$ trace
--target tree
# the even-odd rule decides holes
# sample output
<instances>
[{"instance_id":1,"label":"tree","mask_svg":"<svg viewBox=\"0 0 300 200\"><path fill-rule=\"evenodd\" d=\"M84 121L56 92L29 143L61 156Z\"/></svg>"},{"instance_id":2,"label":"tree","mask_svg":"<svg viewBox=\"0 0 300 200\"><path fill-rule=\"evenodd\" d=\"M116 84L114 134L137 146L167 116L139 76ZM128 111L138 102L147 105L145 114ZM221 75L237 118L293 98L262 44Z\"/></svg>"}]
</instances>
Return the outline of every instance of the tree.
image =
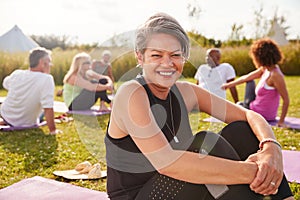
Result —
<instances>
[{"instance_id":1,"label":"tree","mask_svg":"<svg viewBox=\"0 0 300 200\"><path fill-rule=\"evenodd\" d=\"M188 3L187 10L188 8L188 15L190 18L198 20L200 16L200 14L202 11L202 10L198 4L197 1L193 0L195 1L192 3Z\"/></svg>"},{"instance_id":2,"label":"tree","mask_svg":"<svg viewBox=\"0 0 300 200\"><path fill-rule=\"evenodd\" d=\"M235 22L231 27L231 33L229 37L229 40L235 41L239 41L241 39L242 33L243 32L241 32L244 26L242 25L237 25Z\"/></svg>"},{"instance_id":3,"label":"tree","mask_svg":"<svg viewBox=\"0 0 300 200\"><path fill-rule=\"evenodd\" d=\"M261 4L257 11L256 9L254 12L255 19L254 20L254 31L255 29L254 35L254 39L258 39L266 36L268 32L270 25L269 27L269 22L266 17L262 15L264 8L263 10L263 5Z\"/></svg>"},{"instance_id":4,"label":"tree","mask_svg":"<svg viewBox=\"0 0 300 200\"><path fill-rule=\"evenodd\" d=\"M71 44L69 41L69 37L64 35L64 36L47 35L43 36L32 35L31 38L36 41L39 45L48 49L53 49L58 47L64 50L68 48Z\"/></svg>"}]
</instances>

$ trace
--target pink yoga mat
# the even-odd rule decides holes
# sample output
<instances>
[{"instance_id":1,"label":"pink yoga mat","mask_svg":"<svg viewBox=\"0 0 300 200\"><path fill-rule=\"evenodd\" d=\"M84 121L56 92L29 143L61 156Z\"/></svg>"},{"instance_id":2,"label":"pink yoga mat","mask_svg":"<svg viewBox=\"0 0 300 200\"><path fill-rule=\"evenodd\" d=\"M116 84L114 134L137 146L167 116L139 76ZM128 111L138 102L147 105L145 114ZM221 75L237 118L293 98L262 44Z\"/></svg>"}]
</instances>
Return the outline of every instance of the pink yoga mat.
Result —
<instances>
[{"instance_id":1,"label":"pink yoga mat","mask_svg":"<svg viewBox=\"0 0 300 200\"><path fill-rule=\"evenodd\" d=\"M66 113L71 114L83 115L94 116L99 116L111 113L111 111L100 111L92 109L90 110L75 110L69 111Z\"/></svg>"},{"instance_id":2,"label":"pink yoga mat","mask_svg":"<svg viewBox=\"0 0 300 200\"><path fill-rule=\"evenodd\" d=\"M37 128L41 126L43 126L47 124L46 121L44 121L40 123L35 125L29 126L16 126L4 125L0 125L0 130L3 131L10 131L23 130L35 128Z\"/></svg>"},{"instance_id":3,"label":"pink yoga mat","mask_svg":"<svg viewBox=\"0 0 300 200\"><path fill-rule=\"evenodd\" d=\"M300 118L292 117L286 117L285 119L285 123L290 127L288 128L300 130ZM219 120L212 117L209 117L204 119L201 121L210 122L222 123L223 122ZM272 126L276 126L279 118L277 116L276 120L272 121L267 122Z\"/></svg>"},{"instance_id":4,"label":"pink yoga mat","mask_svg":"<svg viewBox=\"0 0 300 200\"><path fill-rule=\"evenodd\" d=\"M300 131L300 118L292 117L287 117L285 118L285 122L289 127L290 128L295 129L299 129ZM279 119L279 117L277 117L275 121L270 121L269 124L273 126L277 126L276 125Z\"/></svg>"},{"instance_id":5,"label":"pink yoga mat","mask_svg":"<svg viewBox=\"0 0 300 200\"><path fill-rule=\"evenodd\" d=\"M300 183L300 151L297 151L283 150L283 160L284 172L289 182L295 182Z\"/></svg>"},{"instance_id":6,"label":"pink yoga mat","mask_svg":"<svg viewBox=\"0 0 300 200\"><path fill-rule=\"evenodd\" d=\"M50 179L45 178L38 176L36 176L31 178L25 179L12 185L0 190L0 199L3 200L63 200L109 200L109 199L106 193L85 188L77 186L67 183L57 181Z\"/></svg>"}]
</instances>

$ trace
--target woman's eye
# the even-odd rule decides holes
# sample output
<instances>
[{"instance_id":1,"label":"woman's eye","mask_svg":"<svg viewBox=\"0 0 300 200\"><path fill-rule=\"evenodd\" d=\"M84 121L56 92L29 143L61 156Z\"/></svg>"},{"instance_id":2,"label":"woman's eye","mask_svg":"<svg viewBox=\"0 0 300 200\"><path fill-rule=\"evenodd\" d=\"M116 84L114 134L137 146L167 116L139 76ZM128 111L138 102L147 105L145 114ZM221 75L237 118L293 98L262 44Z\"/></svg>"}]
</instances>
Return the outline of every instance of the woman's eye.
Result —
<instances>
[{"instance_id":1,"label":"woman's eye","mask_svg":"<svg viewBox=\"0 0 300 200\"><path fill-rule=\"evenodd\" d=\"M158 54L154 54L150 57L158 58L162 56Z\"/></svg>"},{"instance_id":2,"label":"woman's eye","mask_svg":"<svg viewBox=\"0 0 300 200\"><path fill-rule=\"evenodd\" d=\"M172 57L178 58L183 56L180 54L173 54Z\"/></svg>"}]
</instances>

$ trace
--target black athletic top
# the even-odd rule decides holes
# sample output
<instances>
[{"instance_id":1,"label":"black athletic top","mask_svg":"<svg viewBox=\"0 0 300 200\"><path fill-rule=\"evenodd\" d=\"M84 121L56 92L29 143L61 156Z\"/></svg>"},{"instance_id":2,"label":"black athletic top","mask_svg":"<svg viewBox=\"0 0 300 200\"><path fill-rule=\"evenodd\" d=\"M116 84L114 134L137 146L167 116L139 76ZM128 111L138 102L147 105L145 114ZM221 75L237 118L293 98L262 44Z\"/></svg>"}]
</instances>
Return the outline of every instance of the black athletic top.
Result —
<instances>
[{"instance_id":1,"label":"black athletic top","mask_svg":"<svg viewBox=\"0 0 300 200\"><path fill-rule=\"evenodd\" d=\"M149 179L157 172L151 164L134 143L130 135L120 139L115 139L106 134L105 141L106 149L107 171L107 192L111 200L122 199L122 200L129 199L134 199L138 192ZM192 139L192 132L189 123L188 113L182 97L176 85L172 87L166 100L159 99L152 94L143 77L139 77L135 79L143 86L147 93L149 100L152 112L158 125L166 137L170 144L175 149L187 149ZM171 100L172 98L173 123L176 135L180 143L176 143L173 138L174 137L170 129L173 129L171 120L170 99L170 95L172 95Z\"/></svg>"}]
</instances>

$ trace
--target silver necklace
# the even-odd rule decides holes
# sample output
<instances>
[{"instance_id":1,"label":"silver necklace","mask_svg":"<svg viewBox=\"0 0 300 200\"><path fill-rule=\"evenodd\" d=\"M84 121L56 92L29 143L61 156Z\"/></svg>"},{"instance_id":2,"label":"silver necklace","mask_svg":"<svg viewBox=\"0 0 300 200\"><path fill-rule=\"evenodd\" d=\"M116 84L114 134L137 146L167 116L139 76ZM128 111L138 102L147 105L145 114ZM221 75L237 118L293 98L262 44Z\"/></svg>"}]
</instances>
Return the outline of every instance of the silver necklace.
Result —
<instances>
[{"instance_id":1,"label":"silver necklace","mask_svg":"<svg viewBox=\"0 0 300 200\"><path fill-rule=\"evenodd\" d=\"M179 140L175 134L174 121L173 115L172 102L172 96L170 91L169 96L170 94L170 100L169 104L171 113L171 121L172 129L170 128L167 122L166 123L167 128L168 128L173 136L173 138L175 142L175 143L179 143Z\"/></svg>"}]
</instances>

